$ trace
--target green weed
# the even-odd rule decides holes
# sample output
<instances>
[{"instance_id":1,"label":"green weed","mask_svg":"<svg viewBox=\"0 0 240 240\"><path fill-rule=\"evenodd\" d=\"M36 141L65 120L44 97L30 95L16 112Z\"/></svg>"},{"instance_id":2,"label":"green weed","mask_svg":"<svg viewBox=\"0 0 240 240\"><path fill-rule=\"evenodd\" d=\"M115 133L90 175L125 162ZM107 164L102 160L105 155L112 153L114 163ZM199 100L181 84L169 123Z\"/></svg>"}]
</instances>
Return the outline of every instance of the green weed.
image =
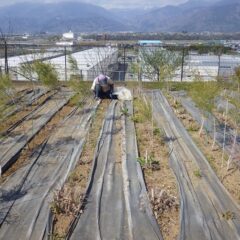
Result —
<instances>
[{"instance_id":1,"label":"green weed","mask_svg":"<svg viewBox=\"0 0 240 240\"><path fill-rule=\"evenodd\" d=\"M122 107L120 111L121 113L121 115L128 116L129 116L129 111L127 107L125 106L123 107Z\"/></svg>"},{"instance_id":2,"label":"green weed","mask_svg":"<svg viewBox=\"0 0 240 240\"><path fill-rule=\"evenodd\" d=\"M195 132L199 131L199 127L200 128L197 124L191 123L193 124L190 124L187 130L190 131Z\"/></svg>"},{"instance_id":3,"label":"green weed","mask_svg":"<svg viewBox=\"0 0 240 240\"><path fill-rule=\"evenodd\" d=\"M201 178L202 176L201 172L198 168L197 170L193 170L195 171L193 172L196 177Z\"/></svg>"}]
</instances>

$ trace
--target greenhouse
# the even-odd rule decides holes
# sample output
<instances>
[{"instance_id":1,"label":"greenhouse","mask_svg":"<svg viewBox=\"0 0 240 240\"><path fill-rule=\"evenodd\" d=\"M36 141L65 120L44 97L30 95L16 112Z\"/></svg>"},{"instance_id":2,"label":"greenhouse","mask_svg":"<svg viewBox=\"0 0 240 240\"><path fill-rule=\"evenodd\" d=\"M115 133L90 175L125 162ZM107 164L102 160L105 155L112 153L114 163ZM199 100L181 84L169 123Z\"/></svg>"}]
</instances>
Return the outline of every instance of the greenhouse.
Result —
<instances>
[{"instance_id":1,"label":"greenhouse","mask_svg":"<svg viewBox=\"0 0 240 240\"><path fill-rule=\"evenodd\" d=\"M54 65L59 75L60 80L64 81L70 79L71 75L79 75L85 80L91 80L97 75L101 72L106 74L111 75L111 72L115 71L117 67L118 53L117 48L103 47L105 48L94 48L74 53L66 57L64 56L47 60ZM78 69L73 69L73 66L71 66L71 59L75 60Z\"/></svg>"},{"instance_id":2,"label":"greenhouse","mask_svg":"<svg viewBox=\"0 0 240 240\"><path fill-rule=\"evenodd\" d=\"M117 69L118 52L117 48L103 47L101 48L94 48L78 52L72 53L71 55L67 54L66 56L62 54L60 55L52 52L46 53L37 53L18 56L8 58L8 64L9 72L13 80L25 81L29 79L21 72L21 66L26 63L30 63L37 60L42 60L53 65L58 72L59 80L64 81L70 79L71 75L77 75L81 76L85 80L91 80L97 75L101 72L110 75ZM4 72L5 66L5 60L3 57L0 61L0 71ZM73 68L71 64L71 59L76 63L77 67ZM37 79L33 77L33 81Z\"/></svg>"}]
</instances>

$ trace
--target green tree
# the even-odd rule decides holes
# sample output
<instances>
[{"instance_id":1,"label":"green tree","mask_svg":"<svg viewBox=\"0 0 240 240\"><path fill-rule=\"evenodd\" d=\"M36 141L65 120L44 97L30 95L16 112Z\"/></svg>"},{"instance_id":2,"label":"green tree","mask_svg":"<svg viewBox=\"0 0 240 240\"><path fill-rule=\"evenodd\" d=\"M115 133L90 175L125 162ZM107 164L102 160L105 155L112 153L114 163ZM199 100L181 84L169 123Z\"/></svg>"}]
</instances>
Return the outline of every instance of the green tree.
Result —
<instances>
[{"instance_id":1,"label":"green tree","mask_svg":"<svg viewBox=\"0 0 240 240\"><path fill-rule=\"evenodd\" d=\"M197 81L192 83L191 87L189 89L189 94L193 100L196 104L197 107L201 110L202 116L202 122L201 127L199 133L201 135L206 117L207 113L211 112L214 107L214 102L215 96L219 93L221 89L218 83L216 82L211 82Z\"/></svg>"},{"instance_id":2,"label":"green tree","mask_svg":"<svg viewBox=\"0 0 240 240\"><path fill-rule=\"evenodd\" d=\"M176 52L171 51L160 48L144 48L140 49L140 58L141 58L143 62L142 67L143 65L143 73L153 80L161 81L170 80L172 76L176 69L180 66L181 62L181 60L180 55Z\"/></svg>"},{"instance_id":3,"label":"green tree","mask_svg":"<svg viewBox=\"0 0 240 240\"><path fill-rule=\"evenodd\" d=\"M14 98L15 94L14 87L13 89L12 81L9 75L10 74L0 74L0 120L4 115L4 111L7 107L6 103L10 101L14 104L13 105L17 107L17 103L16 103Z\"/></svg>"},{"instance_id":4,"label":"green tree","mask_svg":"<svg viewBox=\"0 0 240 240\"><path fill-rule=\"evenodd\" d=\"M13 90L12 92L13 88L12 83L10 76L7 74L1 74L0 77L0 103L2 104L6 103L9 99L12 99L13 95L12 96Z\"/></svg>"},{"instance_id":5,"label":"green tree","mask_svg":"<svg viewBox=\"0 0 240 240\"><path fill-rule=\"evenodd\" d=\"M141 71L142 71L141 68L140 62L135 62L131 64L130 67L130 71L136 76L137 74L137 78L140 89L142 86Z\"/></svg>"},{"instance_id":6,"label":"green tree","mask_svg":"<svg viewBox=\"0 0 240 240\"><path fill-rule=\"evenodd\" d=\"M72 55L68 55L68 61L70 68L70 81L73 80L83 80L82 76L81 76L77 61Z\"/></svg>"},{"instance_id":7,"label":"green tree","mask_svg":"<svg viewBox=\"0 0 240 240\"><path fill-rule=\"evenodd\" d=\"M37 79L44 85L52 89L57 88L59 84L58 74L56 70L52 64L51 63L43 62L39 60L38 60L33 63L33 70L37 75Z\"/></svg>"},{"instance_id":8,"label":"green tree","mask_svg":"<svg viewBox=\"0 0 240 240\"><path fill-rule=\"evenodd\" d=\"M233 78L236 83L238 88L238 92L240 92L240 66L239 66L237 67L236 67L234 71L235 71L234 77Z\"/></svg>"}]
</instances>

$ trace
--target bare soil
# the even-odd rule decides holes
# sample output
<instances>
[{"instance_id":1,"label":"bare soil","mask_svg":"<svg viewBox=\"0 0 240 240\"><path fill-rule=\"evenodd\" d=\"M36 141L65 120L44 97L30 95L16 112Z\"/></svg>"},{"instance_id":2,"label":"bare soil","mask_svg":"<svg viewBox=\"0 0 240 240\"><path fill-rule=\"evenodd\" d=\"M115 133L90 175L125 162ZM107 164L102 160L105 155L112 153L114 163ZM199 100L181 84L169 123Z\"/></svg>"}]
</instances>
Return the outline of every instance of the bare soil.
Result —
<instances>
[{"instance_id":1,"label":"bare soil","mask_svg":"<svg viewBox=\"0 0 240 240\"><path fill-rule=\"evenodd\" d=\"M178 238L180 226L179 215L179 202L177 182L173 173L169 165L169 155L168 148L164 141L163 131L157 128L155 124L152 120L151 111L149 113L149 106L147 107L145 102L140 99L139 96L135 96L134 103L134 113L133 120L135 123L139 153L139 158L144 174L144 176L151 203L152 209L159 224L164 240L173 240ZM145 160L148 159L148 163L142 163Z\"/></svg>"},{"instance_id":2,"label":"bare soil","mask_svg":"<svg viewBox=\"0 0 240 240\"><path fill-rule=\"evenodd\" d=\"M180 103L176 104L173 99L173 98L168 95L168 99L176 114L183 124L188 131L190 135L203 153L207 159L212 168L215 172L219 179L223 184L228 191L238 204L240 204L240 172L234 164L231 164L230 170L227 170L227 164L228 156L222 153L222 149L217 145L212 149L213 139L209 136L207 134L204 129L200 137L199 132L200 126L191 116L181 105ZM194 174L197 175L197 173Z\"/></svg>"},{"instance_id":3,"label":"bare soil","mask_svg":"<svg viewBox=\"0 0 240 240\"><path fill-rule=\"evenodd\" d=\"M71 223L79 212L81 208L83 201L89 176L91 170L94 153L97 142L98 137L100 132L105 114L109 104L109 100L103 100L98 108L95 116L94 116L92 124L86 140L86 142L78 164L74 170L69 176L67 181L58 194L57 192L53 204L54 207L52 209L55 214L54 227L54 232L53 239L64 239L67 233ZM58 196L61 195L61 197Z\"/></svg>"}]
</instances>

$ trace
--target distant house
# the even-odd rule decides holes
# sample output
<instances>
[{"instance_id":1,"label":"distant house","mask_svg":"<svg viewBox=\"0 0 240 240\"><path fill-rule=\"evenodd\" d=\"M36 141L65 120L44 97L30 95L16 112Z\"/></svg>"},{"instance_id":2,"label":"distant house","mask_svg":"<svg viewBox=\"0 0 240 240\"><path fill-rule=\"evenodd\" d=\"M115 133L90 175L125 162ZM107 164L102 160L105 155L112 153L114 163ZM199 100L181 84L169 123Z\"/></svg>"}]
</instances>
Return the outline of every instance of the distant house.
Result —
<instances>
[{"instance_id":1,"label":"distant house","mask_svg":"<svg viewBox=\"0 0 240 240\"><path fill-rule=\"evenodd\" d=\"M59 42L56 42L56 45L61 46L73 46L75 42L75 36L73 32L71 31L70 31L66 33L63 33L62 38Z\"/></svg>"},{"instance_id":2,"label":"distant house","mask_svg":"<svg viewBox=\"0 0 240 240\"><path fill-rule=\"evenodd\" d=\"M163 42L159 40L139 40L138 43L138 45L143 46L162 46L163 44Z\"/></svg>"},{"instance_id":3,"label":"distant house","mask_svg":"<svg viewBox=\"0 0 240 240\"><path fill-rule=\"evenodd\" d=\"M62 38L64 40L74 40L75 37L73 32L71 31L70 31L66 33L63 33Z\"/></svg>"}]
</instances>

